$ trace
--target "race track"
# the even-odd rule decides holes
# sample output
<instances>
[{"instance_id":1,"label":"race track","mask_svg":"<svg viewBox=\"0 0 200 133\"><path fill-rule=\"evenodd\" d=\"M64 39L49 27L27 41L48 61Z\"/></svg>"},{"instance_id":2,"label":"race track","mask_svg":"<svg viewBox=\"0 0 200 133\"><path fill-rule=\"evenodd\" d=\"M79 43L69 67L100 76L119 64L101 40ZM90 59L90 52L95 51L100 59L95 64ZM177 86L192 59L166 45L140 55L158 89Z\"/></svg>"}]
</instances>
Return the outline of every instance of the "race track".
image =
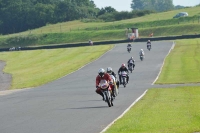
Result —
<instances>
[{"instance_id":1,"label":"race track","mask_svg":"<svg viewBox=\"0 0 200 133\"><path fill-rule=\"evenodd\" d=\"M126 49L126 44L118 44L111 50L105 54L99 59L87 65L78 71L53 82L47 84L33 89L29 89L5 95L0 95L0 132L3 133L96 133L100 132L109 124L120 115L139 97L148 89L152 87L152 85L158 74L165 58L173 44L173 42L161 41L163 42L153 42L151 51L147 51L145 43L133 43L131 53L128 53ZM108 107L106 103L102 101L102 96L95 94L95 80L99 68L106 68L110 65L117 74L117 72L122 63L127 63L127 61L132 55L136 61L136 66L134 71L130 75L130 80L126 88L120 87L119 94L115 99L113 107ZM145 57L144 61L139 61L139 51L142 47L145 52Z\"/></svg>"}]
</instances>

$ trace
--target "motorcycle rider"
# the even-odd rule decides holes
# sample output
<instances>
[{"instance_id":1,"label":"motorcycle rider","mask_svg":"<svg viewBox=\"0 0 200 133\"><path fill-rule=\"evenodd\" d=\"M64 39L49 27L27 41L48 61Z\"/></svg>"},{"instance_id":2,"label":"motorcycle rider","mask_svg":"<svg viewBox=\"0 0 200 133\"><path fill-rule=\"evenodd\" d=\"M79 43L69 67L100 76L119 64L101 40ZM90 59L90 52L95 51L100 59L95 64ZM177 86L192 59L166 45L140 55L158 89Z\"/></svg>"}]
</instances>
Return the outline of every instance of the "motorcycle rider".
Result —
<instances>
[{"instance_id":1,"label":"motorcycle rider","mask_svg":"<svg viewBox=\"0 0 200 133\"><path fill-rule=\"evenodd\" d=\"M128 43L127 47L127 51L129 48L130 50L132 46L131 43Z\"/></svg>"},{"instance_id":2,"label":"motorcycle rider","mask_svg":"<svg viewBox=\"0 0 200 133\"><path fill-rule=\"evenodd\" d=\"M132 47L131 43L128 43L127 48L130 47Z\"/></svg>"},{"instance_id":3,"label":"motorcycle rider","mask_svg":"<svg viewBox=\"0 0 200 133\"><path fill-rule=\"evenodd\" d=\"M93 43L90 39L88 43L90 44L88 45L91 45L92 47Z\"/></svg>"},{"instance_id":4,"label":"motorcycle rider","mask_svg":"<svg viewBox=\"0 0 200 133\"><path fill-rule=\"evenodd\" d=\"M140 56L144 56L145 54L143 49L141 49L139 53Z\"/></svg>"},{"instance_id":5,"label":"motorcycle rider","mask_svg":"<svg viewBox=\"0 0 200 133\"><path fill-rule=\"evenodd\" d=\"M99 84L101 80L105 80L109 83L113 81L112 80L109 74L105 72L106 71L102 68L100 68L98 72L98 74L96 78L96 93L102 96L104 101L104 97L101 91L101 87L100 89ZM109 89L111 92L111 88L109 84Z\"/></svg>"},{"instance_id":6,"label":"motorcycle rider","mask_svg":"<svg viewBox=\"0 0 200 133\"><path fill-rule=\"evenodd\" d=\"M111 67L108 67L107 69L107 73L114 76L115 78L117 87L119 88L119 81L117 80L117 76L114 72Z\"/></svg>"},{"instance_id":7,"label":"motorcycle rider","mask_svg":"<svg viewBox=\"0 0 200 133\"><path fill-rule=\"evenodd\" d=\"M121 80L121 76L122 77L120 73L123 71L127 72L127 84L129 80L129 72L124 63L123 63L119 69L118 72L120 84L122 84Z\"/></svg>"},{"instance_id":8,"label":"motorcycle rider","mask_svg":"<svg viewBox=\"0 0 200 133\"><path fill-rule=\"evenodd\" d=\"M132 56L128 61L127 63L128 65L128 69L129 67L129 66L132 62L133 66L133 71L134 69L135 65L135 61Z\"/></svg>"},{"instance_id":9,"label":"motorcycle rider","mask_svg":"<svg viewBox=\"0 0 200 133\"><path fill-rule=\"evenodd\" d=\"M151 49L151 41L149 39L147 42L147 50L149 45L150 49Z\"/></svg>"}]
</instances>

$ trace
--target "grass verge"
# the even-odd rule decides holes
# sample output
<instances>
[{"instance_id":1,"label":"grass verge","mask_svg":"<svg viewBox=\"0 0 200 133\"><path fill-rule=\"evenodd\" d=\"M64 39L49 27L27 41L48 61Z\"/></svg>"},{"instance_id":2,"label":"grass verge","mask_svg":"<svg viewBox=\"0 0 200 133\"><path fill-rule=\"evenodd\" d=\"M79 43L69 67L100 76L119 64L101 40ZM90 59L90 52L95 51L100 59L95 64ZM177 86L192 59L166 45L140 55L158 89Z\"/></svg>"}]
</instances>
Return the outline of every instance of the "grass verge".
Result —
<instances>
[{"instance_id":1,"label":"grass verge","mask_svg":"<svg viewBox=\"0 0 200 133\"><path fill-rule=\"evenodd\" d=\"M142 99L137 103L120 119L113 124L105 133L191 133L200 132L200 108L199 104L200 96L200 86L184 86L186 87L166 88L165 89L159 88L155 89L150 89ZM195 83L200 81L200 71L199 67L200 55L200 39L196 39L192 40L186 40L176 41L176 46L167 58L160 77L156 83L166 84L167 83Z\"/></svg>"},{"instance_id":2,"label":"grass verge","mask_svg":"<svg viewBox=\"0 0 200 133\"><path fill-rule=\"evenodd\" d=\"M199 104L200 96L200 86L196 87L181 87L166 89L150 89L144 97L130 109L131 110L127 113L120 119L113 124L105 133L192 133L200 131L200 108Z\"/></svg>"},{"instance_id":3,"label":"grass verge","mask_svg":"<svg viewBox=\"0 0 200 133\"><path fill-rule=\"evenodd\" d=\"M13 77L11 88L9 89L13 89L26 88L33 87L41 85L57 79L66 75L78 69L84 65L92 61L93 61L99 57L104 53L109 50L114 46L112 45L108 45L106 46L93 46L74 48L59 49L43 50L26 51L10 52L1 52L0 55L0 60L2 60L6 61L6 66L4 70L4 72L12 74L12 79Z\"/></svg>"},{"instance_id":4,"label":"grass verge","mask_svg":"<svg viewBox=\"0 0 200 133\"><path fill-rule=\"evenodd\" d=\"M166 59L165 64L162 71L160 76L156 83L157 84L169 84L188 83L200 83L200 39L188 39L190 40L186 40L176 41L176 43L175 48L174 48Z\"/></svg>"}]
</instances>

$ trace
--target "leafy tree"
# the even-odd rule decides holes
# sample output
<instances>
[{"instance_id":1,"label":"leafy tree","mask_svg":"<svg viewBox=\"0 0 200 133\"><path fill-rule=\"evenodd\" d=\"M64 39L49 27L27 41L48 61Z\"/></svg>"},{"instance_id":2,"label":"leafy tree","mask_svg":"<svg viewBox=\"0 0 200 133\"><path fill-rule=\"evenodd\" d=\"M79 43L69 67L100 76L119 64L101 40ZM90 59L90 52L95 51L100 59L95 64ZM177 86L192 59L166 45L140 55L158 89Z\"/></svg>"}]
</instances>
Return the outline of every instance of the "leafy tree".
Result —
<instances>
[{"instance_id":1,"label":"leafy tree","mask_svg":"<svg viewBox=\"0 0 200 133\"><path fill-rule=\"evenodd\" d=\"M106 13L110 13L117 12L116 9L115 9L110 6L104 8L102 8L99 10L98 15L98 16L102 15Z\"/></svg>"},{"instance_id":2,"label":"leafy tree","mask_svg":"<svg viewBox=\"0 0 200 133\"><path fill-rule=\"evenodd\" d=\"M145 7L145 0L132 0L131 8L134 10L143 10Z\"/></svg>"},{"instance_id":3,"label":"leafy tree","mask_svg":"<svg viewBox=\"0 0 200 133\"><path fill-rule=\"evenodd\" d=\"M49 23L55 23L59 22L75 20L76 19L92 17L96 17L99 10L94 3L94 1L90 0L0 0L0 34L4 34L20 32L29 29L37 28L45 25Z\"/></svg>"},{"instance_id":4,"label":"leafy tree","mask_svg":"<svg viewBox=\"0 0 200 133\"><path fill-rule=\"evenodd\" d=\"M171 0L132 0L131 8L134 10L153 10L161 12L161 11L165 11L169 10L174 9L173 1Z\"/></svg>"}]
</instances>

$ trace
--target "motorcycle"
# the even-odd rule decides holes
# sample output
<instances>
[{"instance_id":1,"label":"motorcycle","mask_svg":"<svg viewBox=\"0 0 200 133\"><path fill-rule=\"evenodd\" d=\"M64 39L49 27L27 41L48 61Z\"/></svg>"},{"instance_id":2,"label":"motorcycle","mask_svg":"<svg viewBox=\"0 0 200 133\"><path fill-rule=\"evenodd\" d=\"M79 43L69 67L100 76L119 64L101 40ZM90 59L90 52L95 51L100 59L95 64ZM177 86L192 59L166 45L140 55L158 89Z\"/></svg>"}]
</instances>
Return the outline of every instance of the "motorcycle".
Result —
<instances>
[{"instance_id":1,"label":"motorcycle","mask_svg":"<svg viewBox=\"0 0 200 133\"><path fill-rule=\"evenodd\" d=\"M116 97L119 93L118 86L117 88L116 82L117 82L114 76L112 75L110 75L112 79L112 85L114 88L113 93L112 91L113 97Z\"/></svg>"},{"instance_id":2,"label":"motorcycle","mask_svg":"<svg viewBox=\"0 0 200 133\"><path fill-rule=\"evenodd\" d=\"M127 47L127 50L130 54L131 48L131 47Z\"/></svg>"},{"instance_id":3,"label":"motorcycle","mask_svg":"<svg viewBox=\"0 0 200 133\"><path fill-rule=\"evenodd\" d=\"M140 53L140 60L143 61L144 59L144 52Z\"/></svg>"},{"instance_id":4,"label":"motorcycle","mask_svg":"<svg viewBox=\"0 0 200 133\"><path fill-rule=\"evenodd\" d=\"M147 45L147 48L150 52L151 46L150 45Z\"/></svg>"},{"instance_id":5,"label":"motorcycle","mask_svg":"<svg viewBox=\"0 0 200 133\"><path fill-rule=\"evenodd\" d=\"M113 98L111 94L111 89L109 85L106 80L101 80L99 84L99 86L103 95L105 103L106 101L109 107L113 106Z\"/></svg>"},{"instance_id":6,"label":"motorcycle","mask_svg":"<svg viewBox=\"0 0 200 133\"><path fill-rule=\"evenodd\" d=\"M133 69L133 63L129 63L129 67L128 68L131 73L132 73Z\"/></svg>"},{"instance_id":7,"label":"motorcycle","mask_svg":"<svg viewBox=\"0 0 200 133\"><path fill-rule=\"evenodd\" d=\"M140 55L140 60L143 61L144 57L144 55Z\"/></svg>"},{"instance_id":8,"label":"motorcycle","mask_svg":"<svg viewBox=\"0 0 200 133\"><path fill-rule=\"evenodd\" d=\"M127 72L123 71L121 72L121 76L122 80L121 78L123 86L126 87L127 81Z\"/></svg>"}]
</instances>

